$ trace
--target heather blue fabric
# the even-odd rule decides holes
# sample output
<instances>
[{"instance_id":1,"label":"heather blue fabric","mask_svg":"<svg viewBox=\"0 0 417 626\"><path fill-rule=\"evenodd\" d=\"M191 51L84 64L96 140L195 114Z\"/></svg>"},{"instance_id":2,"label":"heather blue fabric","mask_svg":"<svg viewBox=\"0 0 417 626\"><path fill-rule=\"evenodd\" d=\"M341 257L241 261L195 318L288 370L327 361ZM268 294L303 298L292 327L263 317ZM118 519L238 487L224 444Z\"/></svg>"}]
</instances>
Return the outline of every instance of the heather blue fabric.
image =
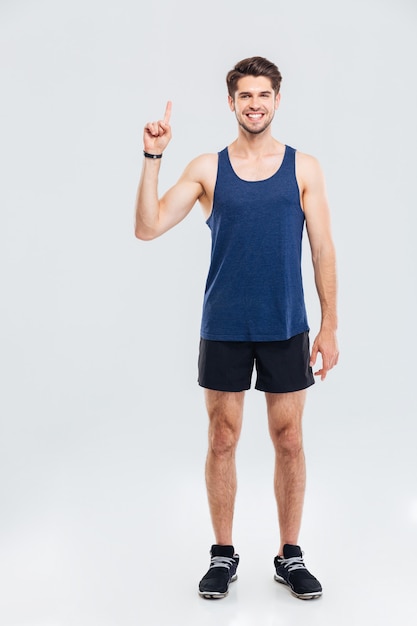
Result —
<instances>
[{"instance_id":1,"label":"heather blue fabric","mask_svg":"<svg viewBox=\"0 0 417 626\"><path fill-rule=\"evenodd\" d=\"M239 178L234 171L230 162L227 148L219 152L218 169L214 195L213 210L207 222L212 234L211 260L205 290L201 328L201 335L204 339L223 341L282 341L309 330L305 306L301 270L302 239L305 219L300 203L299 190L295 174L295 150L286 145L283 162L277 172L268 179L259 181L246 181Z\"/></svg>"}]
</instances>

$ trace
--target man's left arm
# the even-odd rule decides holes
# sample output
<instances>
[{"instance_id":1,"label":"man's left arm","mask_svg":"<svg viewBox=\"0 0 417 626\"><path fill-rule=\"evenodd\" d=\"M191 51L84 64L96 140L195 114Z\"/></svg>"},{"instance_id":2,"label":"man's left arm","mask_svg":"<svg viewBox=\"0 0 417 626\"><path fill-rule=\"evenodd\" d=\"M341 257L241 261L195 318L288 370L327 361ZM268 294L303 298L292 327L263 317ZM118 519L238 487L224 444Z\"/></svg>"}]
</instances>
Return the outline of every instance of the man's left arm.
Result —
<instances>
[{"instance_id":1,"label":"man's left arm","mask_svg":"<svg viewBox=\"0 0 417 626\"><path fill-rule=\"evenodd\" d=\"M321 308L321 326L312 346L310 365L314 368L319 352L322 359L322 367L313 373L324 381L328 371L337 364L339 354L336 335L337 327L337 280L335 247L332 239L330 213L327 198L323 173L319 163L314 157L297 152L297 177L300 188L302 204L305 215L307 232L311 249L315 281Z\"/></svg>"}]
</instances>

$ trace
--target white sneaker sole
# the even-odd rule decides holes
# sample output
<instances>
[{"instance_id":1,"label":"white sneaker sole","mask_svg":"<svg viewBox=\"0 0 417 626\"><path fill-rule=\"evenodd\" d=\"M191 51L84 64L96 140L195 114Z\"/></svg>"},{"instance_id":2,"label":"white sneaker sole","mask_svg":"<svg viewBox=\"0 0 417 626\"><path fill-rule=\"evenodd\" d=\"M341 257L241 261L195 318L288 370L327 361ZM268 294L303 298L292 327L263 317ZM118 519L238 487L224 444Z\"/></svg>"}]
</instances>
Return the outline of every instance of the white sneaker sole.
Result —
<instances>
[{"instance_id":1,"label":"white sneaker sole","mask_svg":"<svg viewBox=\"0 0 417 626\"><path fill-rule=\"evenodd\" d=\"M305 600L309 600L316 599L322 596L322 591L308 593L302 594L297 594L283 578L276 574L274 576L275 581L276 581L288 587L288 588L293 596L299 599Z\"/></svg>"}]
</instances>

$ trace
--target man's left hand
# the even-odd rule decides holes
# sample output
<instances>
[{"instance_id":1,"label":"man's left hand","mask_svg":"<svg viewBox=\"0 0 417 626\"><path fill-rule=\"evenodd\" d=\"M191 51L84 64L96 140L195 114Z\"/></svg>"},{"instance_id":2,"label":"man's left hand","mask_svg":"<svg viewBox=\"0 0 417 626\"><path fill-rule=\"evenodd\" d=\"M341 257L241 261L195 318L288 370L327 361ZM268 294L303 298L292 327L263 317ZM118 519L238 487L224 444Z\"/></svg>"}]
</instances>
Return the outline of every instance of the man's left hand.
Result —
<instances>
[{"instance_id":1,"label":"man's left hand","mask_svg":"<svg viewBox=\"0 0 417 626\"><path fill-rule=\"evenodd\" d=\"M336 335L336 332L332 330L321 329L314 342L311 353L310 364L311 368L315 366L317 359L318 353L320 353L322 358L322 367L313 374L316 376L320 376L322 381L326 378L327 373L338 363L339 353Z\"/></svg>"}]
</instances>

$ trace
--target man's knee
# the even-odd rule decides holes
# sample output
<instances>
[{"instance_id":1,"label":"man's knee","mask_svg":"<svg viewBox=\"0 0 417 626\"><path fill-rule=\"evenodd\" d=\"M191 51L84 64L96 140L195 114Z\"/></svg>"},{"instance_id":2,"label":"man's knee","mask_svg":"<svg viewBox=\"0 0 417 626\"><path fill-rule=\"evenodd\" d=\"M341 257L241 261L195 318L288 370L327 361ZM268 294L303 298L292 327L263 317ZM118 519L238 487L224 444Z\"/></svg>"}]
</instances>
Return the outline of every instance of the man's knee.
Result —
<instances>
[{"instance_id":1,"label":"man's knee","mask_svg":"<svg viewBox=\"0 0 417 626\"><path fill-rule=\"evenodd\" d=\"M234 453L236 447L240 436L243 406L243 394L210 392L206 394L208 412L210 421L209 432L209 448L212 453L216 455L222 455Z\"/></svg>"},{"instance_id":2,"label":"man's knee","mask_svg":"<svg viewBox=\"0 0 417 626\"><path fill-rule=\"evenodd\" d=\"M302 418L305 399L305 391L284 394L266 394L268 410L269 429L272 441L277 453L284 454L291 456L297 456L303 448L302 433Z\"/></svg>"},{"instance_id":3,"label":"man's knee","mask_svg":"<svg viewBox=\"0 0 417 626\"><path fill-rule=\"evenodd\" d=\"M234 453L240 436L241 422L240 418L235 414L228 414L219 407L210 413L209 439L209 447L212 453L220 456Z\"/></svg>"},{"instance_id":4,"label":"man's knee","mask_svg":"<svg viewBox=\"0 0 417 626\"><path fill-rule=\"evenodd\" d=\"M209 430L209 446L212 453L219 456L234 453L239 439L240 431L239 426L230 421L224 416L217 415L216 417L212 417Z\"/></svg>"},{"instance_id":5,"label":"man's knee","mask_svg":"<svg viewBox=\"0 0 417 626\"><path fill-rule=\"evenodd\" d=\"M271 437L277 453L291 457L295 457L303 450L303 444L301 428L296 425L288 425L286 426L271 428Z\"/></svg>"}]
</instances>

